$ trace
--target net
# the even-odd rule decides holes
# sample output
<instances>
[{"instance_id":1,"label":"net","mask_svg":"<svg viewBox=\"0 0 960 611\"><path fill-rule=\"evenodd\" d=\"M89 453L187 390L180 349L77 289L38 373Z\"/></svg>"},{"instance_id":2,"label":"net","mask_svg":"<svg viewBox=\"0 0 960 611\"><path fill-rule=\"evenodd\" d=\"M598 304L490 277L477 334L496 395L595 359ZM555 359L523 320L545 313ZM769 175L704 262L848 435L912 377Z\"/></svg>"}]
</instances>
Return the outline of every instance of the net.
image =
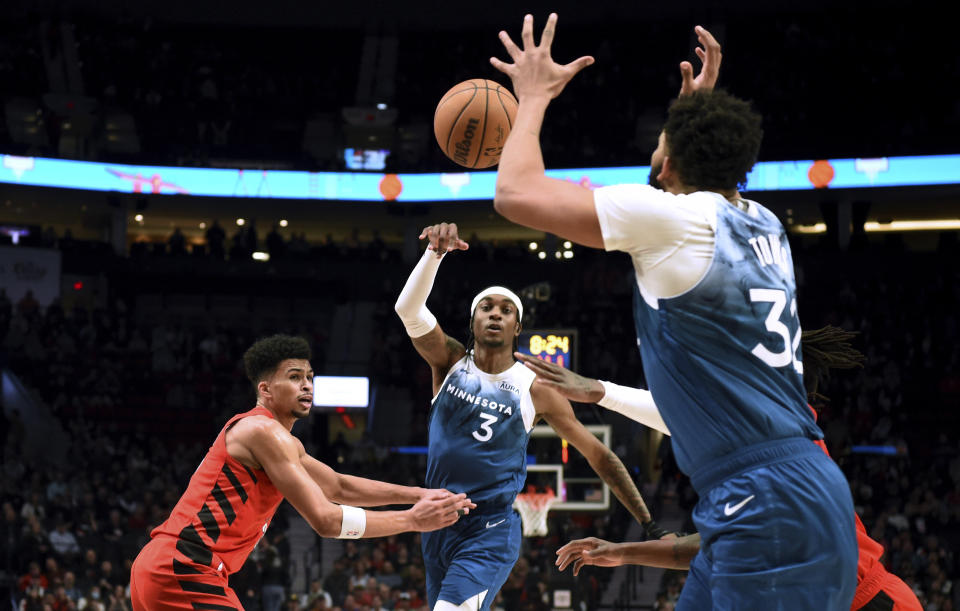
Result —
<instances>
[{"instance_id":1,"label":"net","mask_svg":"<svg viewBox=\"0 0 960 611\"><path fill-rule=\"evenodd\" d=\"M548 533L547 520L547 515L552 505L560 500L551 488L547 487L543 492L538 492L535 486L528 486L527 491L518 494L512 506L520 513L523 529L523 537L544 536Z\"/></svg>"}]
</instances>

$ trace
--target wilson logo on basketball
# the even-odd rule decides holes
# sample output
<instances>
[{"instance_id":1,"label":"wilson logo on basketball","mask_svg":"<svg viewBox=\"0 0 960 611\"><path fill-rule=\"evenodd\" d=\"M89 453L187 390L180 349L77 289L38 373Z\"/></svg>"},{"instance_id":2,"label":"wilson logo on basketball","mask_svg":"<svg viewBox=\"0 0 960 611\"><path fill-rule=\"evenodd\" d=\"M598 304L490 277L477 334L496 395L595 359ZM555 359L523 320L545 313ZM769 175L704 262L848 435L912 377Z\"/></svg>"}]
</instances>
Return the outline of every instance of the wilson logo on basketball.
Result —
<instances>
[{"instance_id":1,"label":"wilson logo on basketball","mask_svg":"<svg viewBox=\"0 0 960 611\"><path fill-rule=\"evenodd\" d=\"M463 139L455 143L455 149L454 160L464 165L467 165L467 160L479 122L479 119L471 118L468 121L464 131Z\"/></svg>"},{"instance_id":2,"label":"wilson logo on basketball","mask_svg":"<svg viewBox=\"0 0 960 611\"><path fill-rule=\"evenodd\" d=\"M483 79L470 79L453 86L441 99L434 114L434 136L444 154L457 165L474 169L488 168L497 164L508 136L519 104L510 91L494 81Z\"/></svg>"}]
</instances>

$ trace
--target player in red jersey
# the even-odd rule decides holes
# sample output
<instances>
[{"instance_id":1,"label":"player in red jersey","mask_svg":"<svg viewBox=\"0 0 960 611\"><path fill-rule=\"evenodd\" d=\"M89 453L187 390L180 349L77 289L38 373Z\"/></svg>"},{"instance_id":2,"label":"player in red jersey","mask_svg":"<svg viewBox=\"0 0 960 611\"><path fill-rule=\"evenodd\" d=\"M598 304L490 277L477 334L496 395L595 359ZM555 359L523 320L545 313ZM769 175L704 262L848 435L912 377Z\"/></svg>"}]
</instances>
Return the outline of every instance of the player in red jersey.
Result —
<instances>
[{"instance_id":1,"label":"player in red jersey","mask_svg":"<svg viewBox=\"0 0 960 611\"><path fill-rule=\"evenodd\" d=\"M308 416L313 402L313 371L309 363L310 347L302 338L278 335L256 341L244 354L245 371L257 390L257 406L233 417L225 425L190 480L189 485L167 520L151 532L151 540L141 551L132 566L130 588L134 611L201 610L242 610L236 594L228 587L227 576L239 570L266 530L280 502L286 498L320 536L345 538L378 537L409 531L431 531L450 525L476 505L460 493L403 486L340 474L305 453L302 443L290 433L294 421ZM400 511L368 511L358 508L411 503L411 509Z\"/></svg>"},{"instance_id":2,"label":"player in red jersey","mask_svg":"<svg viewBox=\"0 0 960 611\"><path fill-rule=\"evenodd\" d=\"M572 564L575 576L586 565L610 567L631 564L686 570L700 547L700 535L696 533L682 537L638 542L612 543L593 537L572 541L559 549L556 563L561 571ZM538 375L538 379L574 401L599 403L660 431L669 434L648 392L624 387L583 377L550 363L517 354ZM914 593L900 578L888 572L880 560L884 552L883 546L869 537L859 517L855 515L858 549L857 587L850 611L922 611L922 606ZM804 384L811 401L816 398L819 383L832 368L844 369L859 366L864 356L848 344L855 334L833 327L802 333ZM823 440L815 440L825 453L829 454Z\"/></svg>"}]
</instances>

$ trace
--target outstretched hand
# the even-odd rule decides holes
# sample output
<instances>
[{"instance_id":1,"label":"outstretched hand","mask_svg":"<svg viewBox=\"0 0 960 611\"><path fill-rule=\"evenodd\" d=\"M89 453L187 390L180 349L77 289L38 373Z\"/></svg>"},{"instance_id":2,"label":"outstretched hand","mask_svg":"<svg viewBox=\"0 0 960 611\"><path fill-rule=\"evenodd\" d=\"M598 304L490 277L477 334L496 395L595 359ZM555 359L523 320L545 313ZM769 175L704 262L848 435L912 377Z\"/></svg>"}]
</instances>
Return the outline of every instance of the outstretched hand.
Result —
<instances>
[{"instance_id":1,"label":"outstretched hand","mask_svg":"<svg viewBox=\"0 0 960 611\"><path fill-rule=\"evenodd\" d=\"M693 65L687 61L680 62L682 82L679 97L691 95L697 92L712 90L717 82L722 55L720 45L709 31L698 25L695 29L699 41L704 47L696 47L695 51L702 64L700 72L695 78L693 74Z\"/></svg>"},{"instance_id":2,"label":"outstretched hand","mask_svg":"<svg viewBox=\"0 0 960 611\"><path fill-rule=\"evenodd\" d=\"M615 567L624 564L622 551L619 544L593 537L571 541L556 551L558 557L555 563L559 570L562 571L572 564L574 577L578 575L583 566Z\"/></svg>"},{"instance_id":3,"label":"outstretched hand","mask_svg":"<svg viewBox=\"0 0 960 611\"><path fill-rule=\"evenodd\" d=\"M475 509L476 505L463 493L455 494L443 489L430 490L409 510L412 524L411 529L415 531L426 532L450 526L471 509Z\"/></svg>"},{"instance_id":4,"label":"outstretched hand","mask_svg":"<svg viewBox=\"0 0 960 611\"><path fill-rule=\"evenodd\" d=\"M514 356L537 375L536 382L554 389L561 395L570 400L585 403L594 403L603 398L606 389L596 380L579 375L557 364L515 351Z\"/></svg>"},{"instance_id":5,"label":"outstretched hand","mask_svg":"<svg viewBox=\"0 0 960 611\"><path fill-rule=\"evenodd\" d=\"M456 223L440 223L432 226L425 227L420 234L419 239L428 239L428 245L426 249L435 251L439 259L443 254L456 250L468 250L469 244L461 239L458 234L458 229Z\"/></svg>"},{"instance_id":6,"label":"outstretched hand","mask_svg":"<svg viewBox=\"0 0 960 611\"><path fill-rule=\"evenodd\" d=\"M551 58L551 47L557 24L557 13L550 13L538 46L534 43L533 30L533 16L528 14L524 18L521 35L523 48L519 48L504 30L499 33L500 39L514 63L509 64L491 56L490 61L493 66L510 77L513 84L514 92L521 103L527 97L544 97L548 100L559 95L567 83L581 70L595 61L592 56L583 56L565 65L558 64Z\"/></svg>"}]
</instances>

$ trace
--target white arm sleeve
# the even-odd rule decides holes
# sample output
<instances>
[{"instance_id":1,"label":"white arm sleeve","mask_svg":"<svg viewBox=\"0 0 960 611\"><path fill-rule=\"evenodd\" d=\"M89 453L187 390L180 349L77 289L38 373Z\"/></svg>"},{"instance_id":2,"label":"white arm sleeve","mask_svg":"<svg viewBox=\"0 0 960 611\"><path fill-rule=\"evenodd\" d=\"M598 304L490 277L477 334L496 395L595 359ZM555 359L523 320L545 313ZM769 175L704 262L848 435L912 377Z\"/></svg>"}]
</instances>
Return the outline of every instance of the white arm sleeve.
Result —
<instances>
[{"instance_id":1,"label":"white arm sleeve","mask_svg":"<svg viewBox=\"0 0 960 611\"><path fill-rule=\"evenodd\" d=\"M631 419L663 433L667 435L671 435L649 391L635 388L622 386L610 382L600 381L605 390L605 396L598 401L598 405L619 413Z\"/></svg>"},{"instance_id":2,"label":"white arm sleeve","mask_svg":"<svg viewBox=\"0 0 960 611\"><path fill-rule=\"evenodd\" d=\"M395 304L395 310L403 323L408 335L412 338L420 337L427 334L438 324L435 317L426 306L426 300L431 291L439 265L442 259L437 257L435 251L426 250L420 260L412 271Z\"/></svg>"}]
</instances>

